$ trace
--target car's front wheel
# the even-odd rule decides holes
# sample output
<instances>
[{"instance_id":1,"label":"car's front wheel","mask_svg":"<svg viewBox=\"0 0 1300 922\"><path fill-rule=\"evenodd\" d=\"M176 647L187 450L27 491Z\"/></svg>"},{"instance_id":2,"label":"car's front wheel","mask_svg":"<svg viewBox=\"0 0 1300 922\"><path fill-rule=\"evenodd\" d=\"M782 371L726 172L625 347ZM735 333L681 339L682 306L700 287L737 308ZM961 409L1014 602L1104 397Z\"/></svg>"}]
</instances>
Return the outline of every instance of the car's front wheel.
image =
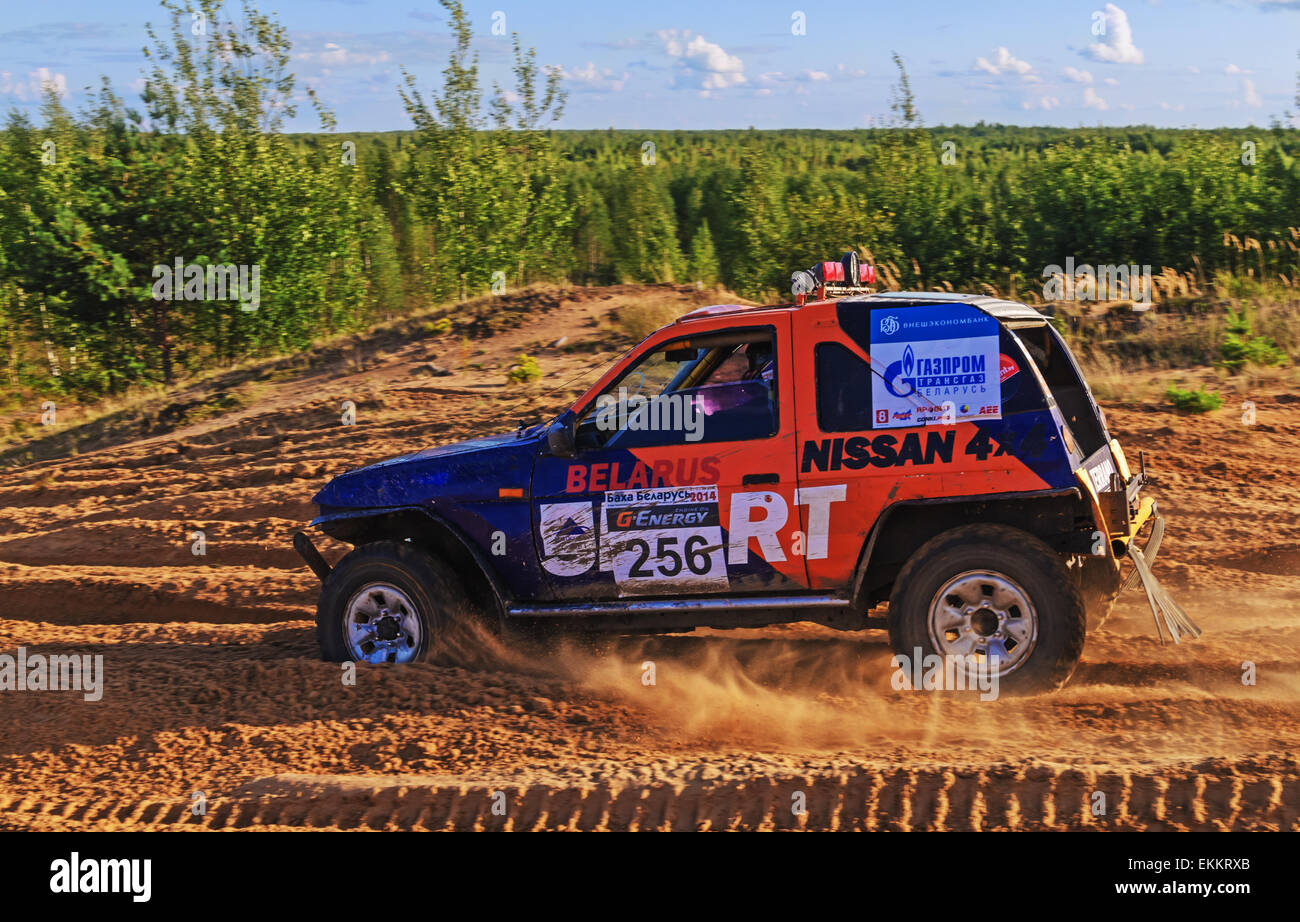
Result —
<instances>
[{"instance_id":1,"label":"car's front wheel","mask_svg":"<svg viewBox=\"0 0 1300 922\"><path fill-rule=\"evenodd\" d=\"M324 659L335 662L402 663L426 659L438 635L444 630L462 593L453 571L409 542L385 540L359 546L339 561L325 581L317 607L317 636Z\"/></svg>"},{"instance_id":2,"label":"car's front wheel","mask_svg":"<svg viewBox=\"0 0 1300 922\"><path fill-rule=\"evenodd\" d=\"M943 665L945 678L961 670L965 681L996 675L998 692L1027 693L1057 689L1070 678L1083 652L1086 614L1083 599L1062 558L1036 537L1005 525L969 525L948 530L927 542L910 557L896 578L889 608L889 634L894 651L909 663L919 654L923 661ZM929 660L933 655L961 660Z\"/></svg>"}]
</instances>

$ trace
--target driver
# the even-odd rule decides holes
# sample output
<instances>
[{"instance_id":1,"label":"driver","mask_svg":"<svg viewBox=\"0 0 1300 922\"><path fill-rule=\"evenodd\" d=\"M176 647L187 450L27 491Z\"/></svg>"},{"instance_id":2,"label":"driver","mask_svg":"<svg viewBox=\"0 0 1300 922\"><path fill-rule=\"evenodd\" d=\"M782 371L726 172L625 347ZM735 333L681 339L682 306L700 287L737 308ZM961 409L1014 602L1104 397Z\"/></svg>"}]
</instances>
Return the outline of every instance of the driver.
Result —
<instances>
[{"instance_id":1,"label":"driver","mask_svg":"<svg viewBox=\"0 0 1300 922\"><path fill-rule=\"evenodd\" d=\"M774 384L775 364L771 342L750 343L746 351L748 362L748 369L741 378L746 381L761 380L770 387Z\"/></svg>"}]
</instances>

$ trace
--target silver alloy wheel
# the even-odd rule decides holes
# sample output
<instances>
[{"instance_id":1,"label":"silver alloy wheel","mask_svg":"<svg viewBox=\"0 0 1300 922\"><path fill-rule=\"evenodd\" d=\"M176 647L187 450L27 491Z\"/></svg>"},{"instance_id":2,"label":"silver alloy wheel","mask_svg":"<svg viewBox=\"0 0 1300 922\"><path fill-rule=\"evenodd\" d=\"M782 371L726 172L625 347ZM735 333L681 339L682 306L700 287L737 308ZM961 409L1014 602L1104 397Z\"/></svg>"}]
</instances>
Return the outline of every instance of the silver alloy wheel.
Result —
<instances>
[{"instance_id":1,"label":"silver alloy wheel","mask_svg":"<svg viewBox=\"0 0 1300 922\"><path fill-rule=\"evenodd\" d=\"M1024 589L1004 574L988 570L962 572L948 580L934 596L929 606L928 625L930 640L941 655L974 656L982 669L989 656L997 655L998 661L997 676L1007 676L1026 662L1038 639L1038 619L1036 609Z\"/></svg>"},{"instance_id":2,"label":"silver alloy wheel","mask_svg":"<svg viewBox=\"0 0 1300 922\"><path fill-rule=\"evenodd\" d=\"M353 661L372 663L404 663L413 660L421 648L422 624L416 608L404 592L390 584L372 583L364 586L354 593L348 602L343 623L344 638Z\"/></svg>"}]
</instances>

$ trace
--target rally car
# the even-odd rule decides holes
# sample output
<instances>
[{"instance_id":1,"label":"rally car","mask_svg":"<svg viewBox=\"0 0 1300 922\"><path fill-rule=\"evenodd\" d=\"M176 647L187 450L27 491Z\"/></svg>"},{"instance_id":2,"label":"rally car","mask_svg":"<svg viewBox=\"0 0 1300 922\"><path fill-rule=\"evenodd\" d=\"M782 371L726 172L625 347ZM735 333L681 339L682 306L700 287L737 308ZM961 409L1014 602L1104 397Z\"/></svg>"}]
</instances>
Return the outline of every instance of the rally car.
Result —
<instances>
[{"instance_id":1,"label":"rally car","mask_svg":"<svg viewBox=\"0 0 1300 922\"><path fill-rule=\"evenodd\" d=\"M310 524L355 547L332 568L302 532L294 545L323 583L316 617L321 651L330 661L404 662L425 658L452 619L478 617L497 630L570 628L582 631L669 632L809 620L845 630L885 627L898 654L959 657L993 671L1005 689L1039 692L1064 684L1080 660L1087 628L1103 621L1121 587L1121 563L1131 558L1158 619L1174 637L1198 631L1155 580L1134 538L1151 522L1148 556L1156 551L1164 527L1153 500L1139 496L1146 474L1132 470L1064 341L1045 315L1024 304L964 293L875 291L873 269L850 254L793 276L794 303L776 307L714 306L697 309L651 334L551 423L398 457L337 476L313 498L321 514Z\"/></svg>"}]
</instances>

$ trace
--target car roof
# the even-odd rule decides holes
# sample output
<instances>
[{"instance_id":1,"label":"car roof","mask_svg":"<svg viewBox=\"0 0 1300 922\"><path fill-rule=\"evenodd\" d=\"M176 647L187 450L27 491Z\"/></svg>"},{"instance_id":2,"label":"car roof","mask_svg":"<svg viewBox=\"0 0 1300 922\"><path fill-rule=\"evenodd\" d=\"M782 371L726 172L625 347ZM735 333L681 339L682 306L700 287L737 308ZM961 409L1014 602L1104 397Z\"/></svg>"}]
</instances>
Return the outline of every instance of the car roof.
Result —
<instances>
[{"instance_id":1,"label":"car roof","mask_svg":"<svg viewBox=\"0 0 1300 922\"><path fill-rule=\"evenodd\" d=\"M947 303L960 303L972 305L1003 322L1026 321L1046 322L1047 315L1026 304L983 295L948 292L928 292L885 291L876 293L809 302L808 306L832 303L848 304L887 305L900 308ZM695 309L678 318L677 323L742 312L795 311L800 309L799 305L771 306L755 306L728 304L720 304Z\"/></svg>"},{"instance_id":2,"label":"car roof","mask_svg":"<svg viewBox=\"0 0 1300 922\"><path fill-rule=\"evenodd\" d=\"M1030 305L990 296L948 292L880 292L872 294L841 299L846 302L874 304L886 304L899 307L907 307L948 303L959 303L971 305L1001 321L1031 321L1046 322L1047 316Z\"/></svg>"}]
</instances>

